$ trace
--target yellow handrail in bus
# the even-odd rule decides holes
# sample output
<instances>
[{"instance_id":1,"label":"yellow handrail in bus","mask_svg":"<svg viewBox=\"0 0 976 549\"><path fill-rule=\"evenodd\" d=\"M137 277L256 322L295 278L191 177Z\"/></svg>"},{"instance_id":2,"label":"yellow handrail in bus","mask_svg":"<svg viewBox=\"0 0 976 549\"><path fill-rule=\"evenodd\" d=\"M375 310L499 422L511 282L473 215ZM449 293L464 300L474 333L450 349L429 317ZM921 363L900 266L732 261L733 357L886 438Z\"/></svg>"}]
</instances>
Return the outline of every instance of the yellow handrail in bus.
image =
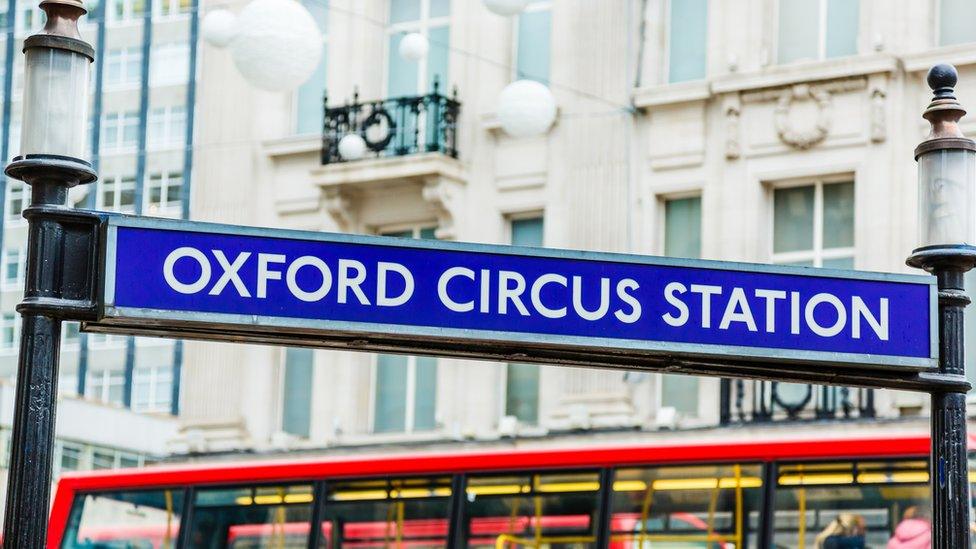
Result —
<instances>
[{"instance_id":1,"label":"yellow handrail in bus","mask_svg":"<svg viewBox=\"0 0 976 549\"><path fill-rule=\"evenodd\" d=\"M640 527L638 539L638 547L642 549L646 538L647 522L654 491L653 483L650 483L647 488L644 499L642 503L640 519Z\"/></svg>"},{"instance_id":2,"label":"yellow handrail in bus","mask_svg":"<svg viewBox=\"0 0 976 549\"><path fill-rule=\"evenodd\" d=\"M741 467L738 463L733 466L736 483L736 489L735 500L736 510L735 537L736 549L742 549L743 529L743 493Z\"/></svg>"},{"instance_id":3,"label":"yellow handrail in bus","mask_svg":"<svg viewBox=\"0 0 976 549\"><path fill-rule=\"evenodd\" d=\"M172 493L169 489L164 491L164 496L166 508L166 528L162 545L162 549L169 549L171 546L171 535L173 514L173 500Z\"/></svg>"},{"instance_id":4,"label":"yellow handrail in bus","mask_svg":"<svg viewBox=\"0 0 976 549\"><path fill-rule=\"evenodd\" d=\"M708 509L707 528L707 533L710 537L714 532L715 510L717 503L720 487L718 480L716 479L715 487L713 487Z\"/></svg>"},{"instance_id":5,"label":"yellow handrail in bus","mask_svg":"<svg viewBox=\"0 0 976 549\"><path fill-rule=\"evenodd\" d=\"M798 535L798 549L805 549L806 525L806 497L805 488L800 488L798 495L799 516ZM799 475L801 486L804 481L803 477L804 475L803 464L799 464L798 468Z\"/></svg>"}]
</instances>

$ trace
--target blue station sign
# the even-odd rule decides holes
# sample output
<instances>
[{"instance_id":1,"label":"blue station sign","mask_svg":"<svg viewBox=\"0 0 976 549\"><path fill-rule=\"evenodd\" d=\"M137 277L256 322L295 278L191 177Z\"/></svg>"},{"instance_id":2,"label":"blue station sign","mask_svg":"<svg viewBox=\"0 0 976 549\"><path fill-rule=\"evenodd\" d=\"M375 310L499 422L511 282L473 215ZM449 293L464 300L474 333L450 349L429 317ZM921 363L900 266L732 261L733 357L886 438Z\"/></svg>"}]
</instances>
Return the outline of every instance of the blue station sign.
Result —
<instances>
[{"instance_id":1,"label":"blue station sign","mask_svg":"<svg viewBox=\"0 0 976 549\"><path fill-rule=\"evenodd\" d=\"M167 328L195 327L196 337L233 340L233 334L259 334L262 341L327 346L354 338L374 349L415 352L428 346L442 354L451 349L463 356L488 356L486 345L522 346L528 359L561 350L605 351L624 356L693 356L735 360L868 366L920 370L934 367L937 357L935 277L720 262L241 227L116 216L108 222L104 239L102 309L99 320L85 328L166 335Z\"/></svg>"}]
</instances>

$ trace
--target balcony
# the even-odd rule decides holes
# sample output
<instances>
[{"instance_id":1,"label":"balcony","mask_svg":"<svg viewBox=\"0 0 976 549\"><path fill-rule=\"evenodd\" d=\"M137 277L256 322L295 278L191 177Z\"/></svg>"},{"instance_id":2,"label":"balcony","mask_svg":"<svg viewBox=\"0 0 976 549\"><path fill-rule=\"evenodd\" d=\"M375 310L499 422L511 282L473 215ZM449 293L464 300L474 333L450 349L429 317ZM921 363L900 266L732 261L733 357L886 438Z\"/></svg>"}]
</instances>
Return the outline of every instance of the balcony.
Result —
<instances>
[{"instance_id":1,"label":"balcony","mask_svg":"<svg viewBox=\"0 0 976 549\"><path fill-rule=\"evenodd\" d=\"M810 385L761 381L728 380L722 379L720 390L720 421L721 425L828 420L851 420L875 417L874 389Z\"/></svg>"},{"instance_id":2,"label":"balcony","mask_svg":"<svg viewBox=\"0 0 976 549\"><path fill-rule=\"evenodd\" d=\"M464 221L456 215L467 181L464 165L458 160L457 133L461 106L455 89L451 97L442 95L435 80L432 93L426 95L398 97L362 103L356 93L351 103L340 106L325 106L320 165L311 171L312 182L320 191L319 207L331 216L337 230L345 232L372 232L407 219L429 219L435 222L437 239L454 239L459 232L456 223ZM365 141L366 151L362 158L344 159L339 152L339 140L350 134L359 135ZM396 203L396 210L402 218L391 217L390 203Z\"/></svg>"},{"instance_id":3,"label":"balcony","mask_svg":"<svg viewBox=\"0 0 976 549\"><path fill-rule=\"evenodd\" d=\"M435 80L432 93L421 96L410 96L360 103L358 93L354 95L352 103L335 107L325 105L321 164L327 165L346 161L339 155L339 142L344 136L352 133L360 135L365 141L367 149L367 158L397 157L425 153L441 153L452 158L458 158L456 131L460 107L455 89L451 98L439 93L439 83Z\"/></svg>"}]
</instances>

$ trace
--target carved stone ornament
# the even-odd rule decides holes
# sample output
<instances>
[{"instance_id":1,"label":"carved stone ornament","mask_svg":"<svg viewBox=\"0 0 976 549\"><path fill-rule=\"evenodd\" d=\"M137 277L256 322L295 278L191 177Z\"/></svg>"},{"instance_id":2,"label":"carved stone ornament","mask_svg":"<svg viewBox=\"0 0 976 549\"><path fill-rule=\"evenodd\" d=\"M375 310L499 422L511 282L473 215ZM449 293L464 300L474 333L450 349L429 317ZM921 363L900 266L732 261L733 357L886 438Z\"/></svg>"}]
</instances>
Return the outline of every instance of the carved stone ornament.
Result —
<instances>
[{"instance_id":1,"label":"carved stone ornament","mask_svg":"<svg viewBox=\"0 0 976 549\"><path fill-rule=\"evenodd\" d=\"M455 217L452 208L456 206L455 200L457 191L455 183L451 180L441 177L435 177L425 181L421 191L423 200L432 206L436 213L438 225L435 231L435 237L440 240L452 240L456 238Z\"/></svg>"},{"instance_id":2,"label":"carved stone ornament","mask_svg":"<svg viewBox=\"0 0 976 549\"><path fill-rule=\"evenodd\" d=\"M336 223L338 229L343 232L350 232L353 230L355 221L351 212L352 206L349 196L339 188L329 188L324 190L322 201L324 208Z\"/></svg>"},{"instance_id":3,"label":"carved stone ornament","mask_svg":"<svg viewBox=\"0 0 976 549\"><path fill-rule=\"evenodd\" d=\"M736 95L727 99L724 104L724 113L726 117L726 138L725 155L727 159L732 160L739 158L741 154L740 125L741 109L741 103L738 96Z\"/></svg>"},{"instance_id":4,"label":"carved stone ornament","mask_svg":"<svg viewBox=\"0 0 976 549\"><path fill-rule=\"evenodd\" d=\"M878 143L883 142L886 138L886 124L885 103L886 93L884 89L877 87L871 91L871 120L870 135L872 142Z\"/></svg>"},{"instance_id":5,"label":"carved stone ornament","mask_svg":"<svg viewBox=\"0 0 976 549\"><path fill-rule=\"evenodd\" d=\"M775 111L775 128L779 138L783 143L799 149L808 149L823 141L829 133L831 125L831 95L826 89L820 88L816 89L806 85L798 85L782 90ZM804 129L793 128L790 118L790 111L795 100L804 100L809 99L816 102L818 111L816 123L812 128Z\"/></svg>"}]
</instances>

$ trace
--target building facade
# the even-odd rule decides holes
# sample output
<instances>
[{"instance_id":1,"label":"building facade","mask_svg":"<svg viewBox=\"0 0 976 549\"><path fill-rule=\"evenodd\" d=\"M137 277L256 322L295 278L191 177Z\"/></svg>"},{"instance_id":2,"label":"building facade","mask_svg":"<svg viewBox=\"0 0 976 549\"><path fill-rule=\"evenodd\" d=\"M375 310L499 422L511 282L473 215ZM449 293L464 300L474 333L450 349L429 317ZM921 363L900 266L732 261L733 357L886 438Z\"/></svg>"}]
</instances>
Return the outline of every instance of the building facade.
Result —
<instances>
[{"instance_id":1,"label":"building facade","mask_svg":"<svg viewBox=\"0 0 976 549\"><path fill-rule=\"evenodd\" d=\"M293 94L264 93L243 83L227 51L202 46L195 156L191 211L194 220L355 233L893 272L911 272L903 263L916 240L916 170L911 151L929 129L919 115L931 96L923 77L935 62L952 62L960 68L959 96L964 105L976 105L976 33L970 27L976 8L963 1L649 0L531 2L522 14L509 18L493 15L478 1L429 0L307 0L325 36L323 61L311 80ZM320 451L383 444L570 440L574 442L715 437L734 425L771 436L794 434L827 419L843 430L925 429L926 397L917 394L469 361L454 359L187 342L177 452ZM522 77L547 83L558 103L557 121L543 137L513 138L504 133L494 110L503 86ZM336 144L349 131L363 132L371 147L364 159L344 161ZM413 63L398 55L399 41L409 32L423 33L431 45L426 57ZM963 130L976 135L976 125L963 119Z\"/></svg>"}]
</instances>

